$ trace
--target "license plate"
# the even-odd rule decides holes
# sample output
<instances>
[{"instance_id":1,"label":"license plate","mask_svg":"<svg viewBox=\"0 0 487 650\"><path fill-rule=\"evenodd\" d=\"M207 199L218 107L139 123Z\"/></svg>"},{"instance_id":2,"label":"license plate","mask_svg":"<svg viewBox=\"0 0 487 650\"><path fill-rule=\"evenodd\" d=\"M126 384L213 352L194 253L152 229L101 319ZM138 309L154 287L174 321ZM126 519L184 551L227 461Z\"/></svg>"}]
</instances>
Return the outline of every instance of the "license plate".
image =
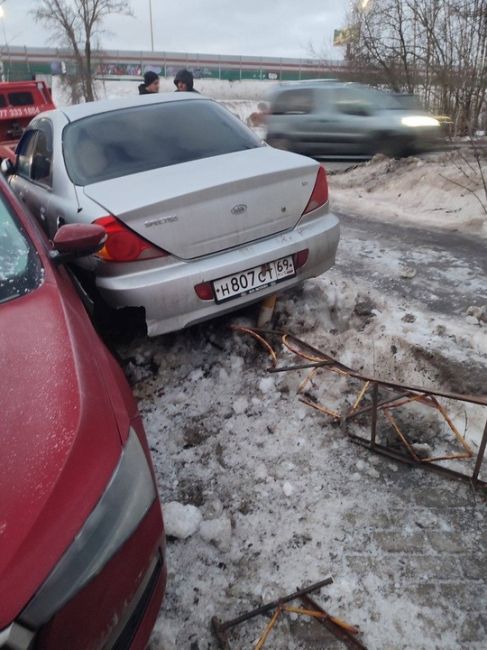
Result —
<instances>
[{"instance_id":1,"label":"license plate","mask_svg":"<svg viewBox=\"0 0 487 650\"><path fill-rule=\"evenodd\" d=\"M288 256L283 258L213 281L212 283L216 302L219 303L252 293L277 283L295 275L295 271L292 256Z\"/></svg>"}]
</instances>

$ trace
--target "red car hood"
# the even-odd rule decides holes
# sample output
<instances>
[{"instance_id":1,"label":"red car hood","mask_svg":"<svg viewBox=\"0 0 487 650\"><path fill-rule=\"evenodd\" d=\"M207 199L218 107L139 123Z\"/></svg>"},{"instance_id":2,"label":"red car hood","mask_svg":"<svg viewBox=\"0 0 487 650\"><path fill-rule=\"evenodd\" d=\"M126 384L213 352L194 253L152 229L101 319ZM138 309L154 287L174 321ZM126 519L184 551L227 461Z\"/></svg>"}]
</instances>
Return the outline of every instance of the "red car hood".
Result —
<instances>
[{"instance_id":1,"label":"red car hood","mask_svg":"<svg viewBox=\"0 0 487 650\"><path fill-rule=\"evenodd\" d=\"M94 333L73 290L62 298L55 280L48 269L44 285L27 295L0 305L0 356L3 368L0 374L0 392L2 403L0 422L0 630L12 622L45 579L69 545L103 492L120 457L122 438L103 378L107 365L105 348Z\"/></svg>"}]
</instances>

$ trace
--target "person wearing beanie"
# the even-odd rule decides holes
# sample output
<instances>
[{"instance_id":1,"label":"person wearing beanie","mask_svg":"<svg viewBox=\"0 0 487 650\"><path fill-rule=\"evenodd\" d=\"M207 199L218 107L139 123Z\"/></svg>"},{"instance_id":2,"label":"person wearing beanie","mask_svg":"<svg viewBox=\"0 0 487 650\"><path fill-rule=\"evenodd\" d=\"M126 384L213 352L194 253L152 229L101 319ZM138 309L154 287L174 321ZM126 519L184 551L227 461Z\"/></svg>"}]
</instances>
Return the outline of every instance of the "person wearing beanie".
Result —
<instances>
[{"instance_id":1,"label":"person wearing beanie","mask_svg":"<svg viewBox=\"0 0 487 650\"><path fill-rule=\"evenodd\" d=\"M174 79L174 83L176 87L176 92L197 92L193 86L194 82L193 75L188 69L183 69L178 71Z\"/></svg>"},{"instance_id":2,"label":"person wearing beanie","mask_svg":"<svg viewBox=\"0 0 487 650\"><path fill-rule=\"evenodd\" d=\"M159 92L159 78L158 74L150 70L147 70L144 75L144 83L140 84L138 88L139 90L139 95L151 94Z\"/></svg>"}]
</instances>

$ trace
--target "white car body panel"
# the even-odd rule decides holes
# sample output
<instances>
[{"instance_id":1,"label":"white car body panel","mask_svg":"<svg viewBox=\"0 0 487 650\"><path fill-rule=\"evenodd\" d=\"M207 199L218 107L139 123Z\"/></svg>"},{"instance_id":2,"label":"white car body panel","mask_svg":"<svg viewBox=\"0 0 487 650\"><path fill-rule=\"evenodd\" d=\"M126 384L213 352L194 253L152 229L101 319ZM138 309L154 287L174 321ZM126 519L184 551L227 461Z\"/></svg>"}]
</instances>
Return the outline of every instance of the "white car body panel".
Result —
<instances>
[{"instance_id":1,"label":"white car body panel","mask_svg":"<svg viewBox=\"0 0 487 650\"><path fill-rule=\"evenodd\" d=\"M229 113L222 116L219 107L212 125L219 138L221 120L227 130L245 131L243 138L248 144L239 149L125 174L121 176L106 176L107 180L75 182L66 169L65 135L73 122L106 113L149 107L170 103L172 112L179 101L185 102L186 115L193 115L192 103L210 106L216 103L195 93L160 94L89 103L50 111L33 120L28 129L35 130L40 119L49 121L52 128L52 183L50 187L42 186L20 173L10 176L10 184L18 194L29 193L33 211L52 238L60 223L92 222L101 217L112 215L142 237L168 253L160 257L119 262L107 261L94 256L79 262L91 274L102 297L114 308L140 307L144 310L149 335L157 335L183 328L244 306L265 296L301 284L304 279L320 275L333 265L339 238L339 223L326 202L303 216L314 188L320 165L310 158L260 145L252 133ZM218 303L215 299L198 297L194 287L265 265L306 250L307 259L294 276ZM160 137L166 137L162 120ZM73 148L69 155L74 156L80 150ZM120 132L120 143L128 144ZM90 167L93 178L97 178L94 167ZM184 129L178 136L186 136Z\"/></svg>"}]
</instances>

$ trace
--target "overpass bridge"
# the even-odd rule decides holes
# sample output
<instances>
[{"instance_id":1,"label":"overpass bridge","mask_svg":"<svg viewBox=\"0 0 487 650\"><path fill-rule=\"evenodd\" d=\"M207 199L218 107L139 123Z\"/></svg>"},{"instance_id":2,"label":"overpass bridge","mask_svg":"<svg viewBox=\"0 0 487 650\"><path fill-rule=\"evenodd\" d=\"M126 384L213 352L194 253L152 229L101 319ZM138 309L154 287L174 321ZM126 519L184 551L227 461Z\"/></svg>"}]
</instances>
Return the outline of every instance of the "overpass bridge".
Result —
<instances>
[{"instance_id":1,"label":"overpass bridge","mask_svg":"<svg viewBox=\"0 0 487 650\"><path fill-rule=\"evenodd\" d=\"M185 67L191 70L196 78L213 78L234 81L248 79L259 79L289 81L319 78L348 78L349 74L344 60L332 60L324 61L316 59L227 55L156 51L113 50L105 50L93 53L93 66L95 75L102 77L141 77L144 71L149 68L166 77L173 76L177 70ZM3 80L33 79L38 74L44 75L59 74L76 70L73 54L68 49L4 46L0 52Z\"/></svg>"}]
</instances>

